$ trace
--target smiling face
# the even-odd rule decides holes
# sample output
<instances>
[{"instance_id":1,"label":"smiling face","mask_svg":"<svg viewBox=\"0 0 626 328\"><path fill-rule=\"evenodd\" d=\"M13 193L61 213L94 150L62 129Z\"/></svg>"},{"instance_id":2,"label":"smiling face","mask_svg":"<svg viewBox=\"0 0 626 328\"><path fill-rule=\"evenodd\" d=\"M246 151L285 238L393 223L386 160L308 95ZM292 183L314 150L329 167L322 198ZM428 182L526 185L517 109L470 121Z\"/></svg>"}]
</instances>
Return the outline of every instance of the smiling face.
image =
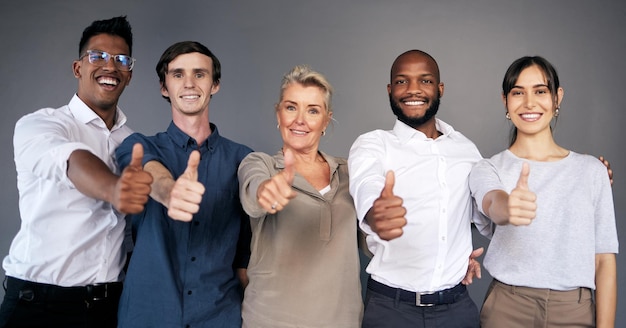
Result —
<instances>
[{"instance_id":1,"label":"smiling face","mask_svg":"<svg viewBox=\"0 0 626 328\"><path fill-rule=\"evenodd\" d=\"M93 110L101 116L105 112L110 112L115 111L120 96L125 88L130 82L132 75L132 71L123 71L117 68L113 60L111 60L104 66L100 67L90 63L86 55L82 59L74 61L73 66L73 72L75 76L79 81L77 95L84 102ZM105 34L99 34L92 37L88 42L85 48L87 50L97 50L104 51L113 55L130 55L129 48L125 41L122 37Z\"/></svg>"},{"instance_id":2,"label":"smiling face","mask_svg":"<svg viewBox=\"0 0 626 328\"><path fill-rule=\"evenodd\" d=\"M291 83L283 90L280 102L276 105L276 113L280 131L283 141L285 147L301 153L317 152L322 133L326 128L332 116L326 107L324 90L317 86L307 86L297 83Z\"/></svg>"},{"instance_id":3,"label":"smiling face","mask_svg":"<svg viewBox=\"0 0 626 328\"><path fill-rule=\"evenodd\" d=\"M522 70L515 84L511 89L508 94L503 95L503 101L508 112L512 122L517 129L518 136L525 135L534 135L543 133L547 133L551 135L550 124L555 112L563 97L563 89L559 87L556 96L551 93L547 80L543 71L536 65L532 65Z\"/></svg>"},{"instance_id":4,"label":"smiling face","mask_svg":"<svg viewBox=\"0 0 626 328\"><path fill-rule=\"evenodd\" d=\"M161 88L161 94L165 97L169 98L174 116L180 115L187 116L193 116L205 113L208 115L208 109L211 96L219 91L219 84L214 82L212 75L212 61L210 57L197 52L193 52L180 55L175 58L167 65L167 72L165 77L165 81Z\"/></svg>"},{"instance_id":5,"label":"smiling face","mask_svg":"<svg viewBox=\"0 0 626 328\"><path fill-rule=\"evenodd\" d=\"M399 56L394 63L391 70L391 82L387 87L391 107L394 113L400 121L414 128L418 128L428 121L432 120L438 110L439 100L443 93L443 84L439 80L439 71L436 62L430 57L425 54L418 51L410 51Z\"/></svg>"}]
</instances>

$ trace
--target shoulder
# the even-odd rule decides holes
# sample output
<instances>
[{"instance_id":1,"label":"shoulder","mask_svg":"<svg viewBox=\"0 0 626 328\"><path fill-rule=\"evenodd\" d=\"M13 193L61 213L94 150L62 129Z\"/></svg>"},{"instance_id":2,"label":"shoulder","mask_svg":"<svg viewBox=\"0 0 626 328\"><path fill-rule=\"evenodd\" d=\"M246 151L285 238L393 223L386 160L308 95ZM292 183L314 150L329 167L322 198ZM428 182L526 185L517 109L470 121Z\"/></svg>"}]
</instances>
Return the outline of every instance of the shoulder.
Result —
<instances>
[{"instance_id":1,"label":"shoulder","mask_svg":"<svg viewBox=\"0 0 626 328\"><path fill-rule=\"evenodd\" d=\"M384 149L386 144L393 140L398 140L392 131L379 130L375 130L363 134L358 137L353 143L350 149L350 157L354 157L356 155L361 153L380 152Z\"/></svg>"},{"instance_id":2,"label":"shoulder","mask_svg":"<svg viewBox=\"0 0 626 328\"><path fill-rule=\"evenodd\" d=\"M359 135L355 141L355 143L360 141L381 140L381 138L388 138L394 136L393 132L389 130L376 129Z\"/></svg>"},{"instance_id":3,"label":"shoulder","mask_svg":"<svg viewBox=\"0 0 626 328\"><path fill-rule=\"evenodd\" d=\"M149 137L142 134L138 132L135 132L126 137L122 143L119 147L122 148L132 148L132 146L136 143L140 143L146 146L150 144L154 143L155 136Z\"/></svg>"},{"instance_id":4,"label":"shoulder","mask_svg":"<svg viewBox=\"0 0 626 328\"><path fill-rule=\"evenodd\" d=\"M603 174L603 175L607 174L607 169L605 165L597 158L591 155L577 153L573 151L570 151L570 156L575 165L579 166L584 169L590 171Z\"/></svg>"},{"instance_id":5,"label":"shoulder","mask_svg":"<svg viewBox=\"0 0 626 328\"><path fill-rule=\"evenodd\" d=\"M72 122L72 124L75 120L70 114L65 105L64 107L58 108L43 108L33 112L27 114L21 117L17 122L17 126L23 125L40 124L66 124Z\"/></svg>"},{"instance_id":6,"label":"shoulder","mask_svg":"<svg viewBox=\"0 0 626 328\"><path fill-rule=\"evenodd\" d=\"M471 175L475 177L477 176L481 176L485 174L492 174L493 172L497 172L501 170L507 171L509 166L513 161L511 156L507 156L507 151L503 151L496 154L489 158L485 158L478 160L471 170Z\"/></svg>"},{"instance_id":7,"label":"shoulder","mask_svg":"<svg viewBox=\"0 0 626 328\"><path fill-rule=\"evenodd\" d=\"M124 163L127 158L130 158L134 145L138 143L142 145L144 155L144 159L148 158L152 156L151 154L157 153L159 148L159 144L157 141L157 136L146 136L138 132L135 132L126 137L122 142L117 148L115 152L117 157L120 161L120 163Z\"/></svg>"},{"instance_id":8,"label":"shoulder","mask_svg":"<svg viewBox=\"0 0 626 328\"><path fill-rule=\"evenodd\" d=\"M511 154L507 151L509 150L504 150L492 156L492 157L481 160L481 162L496 163L506 162L510 162L515 160L515 157L511 156Z\"/></svg>"},{"instance_id":9,"label":"shoulder","mask_svg":"<svg viewBox=\"0 0 626 328\"><path fill-rule=\"evenodd\" d=\"M319 150L319 151L326 160L328 162L333 162L338 164L339 165L343 165L347 163L347 159L343 158L344 157L339 157L331 155L323 151Z\"/></svg>"},{"instance_id":10,"label":"shoulder","mask_svg":"<svg viewBox=\"0 0 626 328\"><path fill-rule=\"evenodd\" d=\"M274 172L280 170L279 166L278 159L274 156L261 152L252 152L247 154L240 164L238 170L241 175L245 177L259 172Z\"/></svg>"},{"instance_id":11,"label":"shoulder","mask_svg":"<svg viewBox=\"0 0 626 328\"><path fill-rule=\"evenodd\" d=\"M347 163L348 165L347 159L342 157L336 157L328 154L324 152L320 151L320 152L331 167L331 168L336 166L339 170L342 170L343 168L347 168Z\"/></svg>"},{"instance_id":12,"label":"shoulder","mask_svg":"<svg viewBox=\"0 0 626 328\"><path fill-rule=\"evenodd\" d=\"M347 159L342 157L333 157L333 158L338 165L340 166L347 165Z\"/></svg>"},{"instance_id":13,"label":"shoulder","mask_svg":"<svg viewBox=\"0 0 626 328\"><path fill-rule=\"evenodd\" d=\"M268 162L276 162L275 158L272 156L263 152L250 152L245 156L244 161L245 162L252 162L252 163L261 161Z\"/></svg>"},{"instance_id":14,"label":"shoulder","mask_svg":"<svg viewBox=\"0 0 626 328\"><path fill-rule=\"evenodd\" d=\"M63 136L68 138L72 135L76 135L82 129L84 125L71 116L66 106L57 109L51 108L44 108L23 116L16 122L14 132L14 138L21 140L29 140L36 137L51 136Z\"/></svg>"},{"instance_id":15,"label":"shoulder","mask_svg":"<svg viewBox=\"0 0 626 328\"><path fill-rule=\"evenodd\" d=\"M243 154L244 156L252 152L253 150L249 147L243 144L239 143L227 138L220 135L219 138L219 142L221 146L229 151L233 151L237 153L238 154Z\"/></svg>"}]
</instances>

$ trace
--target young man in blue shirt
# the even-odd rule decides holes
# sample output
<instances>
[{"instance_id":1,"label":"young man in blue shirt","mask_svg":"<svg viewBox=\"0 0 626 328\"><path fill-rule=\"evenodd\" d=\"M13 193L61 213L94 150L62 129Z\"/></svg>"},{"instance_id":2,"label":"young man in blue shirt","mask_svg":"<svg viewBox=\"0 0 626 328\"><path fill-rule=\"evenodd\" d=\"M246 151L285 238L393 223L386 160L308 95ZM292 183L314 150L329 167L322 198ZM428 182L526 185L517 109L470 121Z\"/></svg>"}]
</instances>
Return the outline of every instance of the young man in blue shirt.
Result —
<instances>
[{"instance_id":1,"label":"young man in blue shirt","mask_svg":"<svg viewBox=\"0 0 626 328\"><path fill-rule=\"evenodd\" d=\"M151 198L146 205L146 210L132 218L135 246L128 270L126 284L120 301L119 324L124 327L241 327L241 287L235 273L237 268L246 268L249 257L249 236L240 232L249 230L249 220L239 203L237 171L240 162L252 149L219 136L216 125L209 122L209 106L212 95L218 92L220 87L220 62L209 49L197 42L185 41L170 46L163 54L156 67L161 86L161 94L171 104L172 120L167 130L150 137L135 133L125 140L116 152L122 168L129 164L132 144L141 143L144 148L143 168L154 176Z\"/></svg>"}]
</instances>

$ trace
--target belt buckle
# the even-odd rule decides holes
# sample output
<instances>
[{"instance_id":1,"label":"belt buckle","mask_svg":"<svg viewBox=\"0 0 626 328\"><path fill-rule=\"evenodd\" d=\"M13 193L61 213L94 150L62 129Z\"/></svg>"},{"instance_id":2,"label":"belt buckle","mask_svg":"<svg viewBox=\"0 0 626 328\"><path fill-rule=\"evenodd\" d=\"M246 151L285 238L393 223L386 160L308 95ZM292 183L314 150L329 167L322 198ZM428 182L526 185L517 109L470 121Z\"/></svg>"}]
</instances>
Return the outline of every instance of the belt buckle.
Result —
<instances>
[{"instance_id":1,"label":"belt buckle","mask_svg":"<svg viewBox=\"0 0 626 328\"><path fill-rule=\"evenodd\" d=\"M106 299L108 296L108 284L106 283L100 283L98 284L92 284L87 286L87 290L89 299L91 301L98 301ZM103 289L103 293L98 293L96 292Z\"/></svg>"},{"instance_id":2,"label":"belt buckle","mask_svg":"<svg viewBox=\"0 0 626 328\"><path fill-rule=\"evenodd\" d=\"M416 292L416 306L423 307L430 307L435 305L437 304L431 303L422 303L421 300L422 295L428 295L428 293L422 293Z\"/></svg>"}]
</instances>

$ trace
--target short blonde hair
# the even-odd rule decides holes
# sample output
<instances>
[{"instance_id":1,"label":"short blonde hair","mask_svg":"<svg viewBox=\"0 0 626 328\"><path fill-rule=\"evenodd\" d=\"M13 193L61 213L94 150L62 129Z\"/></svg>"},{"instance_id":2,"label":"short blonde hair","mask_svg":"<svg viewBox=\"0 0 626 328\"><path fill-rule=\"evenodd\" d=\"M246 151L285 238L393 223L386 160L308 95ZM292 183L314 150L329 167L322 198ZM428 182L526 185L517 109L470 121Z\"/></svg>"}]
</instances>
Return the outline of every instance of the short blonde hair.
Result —
<instances>
[{"instance_id":1,"label":"short blonde hair","mask_svg":"<svg viewBox=\"0 0 626 328\"><path fill-rule=\"evenodd\" d=\"M284 90L290 85L296 83L306 86L315 86L320 88L324 94L324 101L326 109L328 115L332 114L332 109L331 102L333 89L325 76L318 72L313 70L308 65L297 65L284 75L282 81L281 85L279 103L283 98Z\"/></svg>"}]
</instances>

